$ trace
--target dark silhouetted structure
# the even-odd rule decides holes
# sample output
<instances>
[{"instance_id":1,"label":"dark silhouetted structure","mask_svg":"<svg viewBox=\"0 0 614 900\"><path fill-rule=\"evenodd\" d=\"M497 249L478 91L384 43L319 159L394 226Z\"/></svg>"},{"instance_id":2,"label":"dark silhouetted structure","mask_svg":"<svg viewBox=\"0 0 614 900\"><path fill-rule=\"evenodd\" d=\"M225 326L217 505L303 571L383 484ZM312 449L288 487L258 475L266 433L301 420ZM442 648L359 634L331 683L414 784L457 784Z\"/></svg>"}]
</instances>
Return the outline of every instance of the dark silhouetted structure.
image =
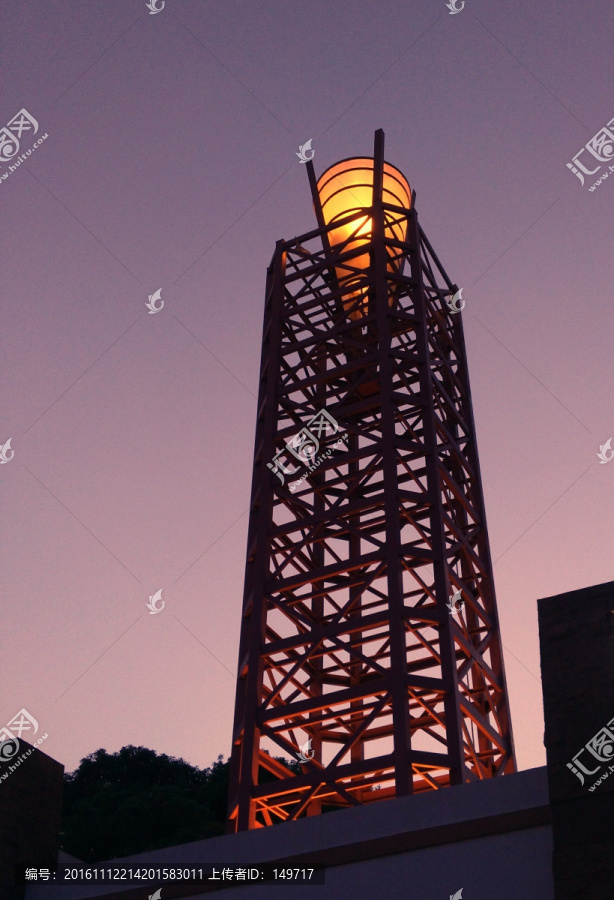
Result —
<instances>
[{"instance_id":1,"label":"dark silhouetted structure","mask_svg":"<svg viewBox=\"0 0 614 900\"><path fill-rule=\"evenodd\" d=\"M318 228L291 241L279 241L268 272L231 769L229 829L238 830L488 778L516 771L469 383L458 288L449 279L418 223L413 194L402 173L384 161L384 134L377 131L373 158L349 159L330 168L316 181L311 162L307 164ZM302 763L299 775L262 751L293 756ZM260 766L274 774L274 780L259 781Z\"/></svg>"},{"instance_id":2,"label":"dark silhouetted structure","mask_svg":"<svg viewBox=\"0 0 614 900\"><path fill-rule=\"evenodd\" d=\"M0 782L0 899L5 900L23 900L25 887L15 883L15 865L35 865L52 869L57 863L59 849L64 767L59 763L20 737L19 748L15 757L0 767L0 773L7 776Z\"/></svg>"},{"instance_id":3,"label":"dark silhouetted structure","mask_svg":"<svg viewBox=\"0 0 614 900\"><path fill-rule=\"evenodd\" d=\"M553 836L553 874L556 900L610 900L614 895L614 581L538 600L541 662L544 702L545 740Z\"/></svg>"}]
</instances>

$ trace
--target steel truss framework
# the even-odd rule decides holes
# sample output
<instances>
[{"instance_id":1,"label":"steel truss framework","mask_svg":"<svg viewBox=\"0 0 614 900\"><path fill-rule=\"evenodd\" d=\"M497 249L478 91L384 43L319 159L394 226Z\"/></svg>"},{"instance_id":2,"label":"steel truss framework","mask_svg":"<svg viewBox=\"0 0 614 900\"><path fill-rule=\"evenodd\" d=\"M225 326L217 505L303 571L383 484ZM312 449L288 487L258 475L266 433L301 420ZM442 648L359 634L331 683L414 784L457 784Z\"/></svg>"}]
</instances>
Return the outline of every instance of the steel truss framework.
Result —
<instances>
[{"instance_id":1,"label":"steel truss framework","mask_svg":"<svg viewBox=\"0 0 614 900\"><path fill-rule=\"evenodd\" d=\"M371 214L370 267L360 271L353 262L365 249L330 248L319 205L312 165L308 166L319 228L292 241L279 241L268 273L229 798L229 830L240 830L489 777L516 771L461 316L452 313L445 301L456 291L419 225L416 212L382 203L383 134L380 130L375 142L373 207L348 217L357 227ZM407 239L397 240L388 225L406 218ZM307 425L323 410L334 420L325 429ZM297 772L273 758L305 756ZM460 589L463 606L451 615L449 598ZM321 445L310 457L307 444Z\"/></svg>"}]
</instances>

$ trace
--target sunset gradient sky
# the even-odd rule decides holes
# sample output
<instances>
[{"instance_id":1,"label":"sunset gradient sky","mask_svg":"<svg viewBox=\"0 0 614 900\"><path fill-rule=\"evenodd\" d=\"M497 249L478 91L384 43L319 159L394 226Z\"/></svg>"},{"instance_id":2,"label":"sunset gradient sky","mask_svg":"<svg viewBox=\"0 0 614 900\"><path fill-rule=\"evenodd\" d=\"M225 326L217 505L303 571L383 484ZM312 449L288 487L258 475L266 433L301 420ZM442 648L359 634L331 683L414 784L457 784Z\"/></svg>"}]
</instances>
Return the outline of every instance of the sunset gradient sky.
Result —
<instances>
[{"instance_id":1,"label":"sunset gradient sky","mask_svg":"<svg viewBox=\"0 0 614 900\"><path fill-rule=\"evenodd\" d=\"M72 771L89 752L140 744L204 767L230 751L266 268L277 241L316 227L305 172L295 153L311 137L317 174L344 156L371 155L375 128L386 132L386 156L416 189L419 220L452 280L463 287L464 324L514 732L520 769L545 764L536 599L614 579L614 464L600 464L596 451L614 432L614 331L612 225L614 174L592 193L565 166L614 115L612 96L614 6L606 0L575 3L467 0L461 14L450 15L443 0L258 0L167 0L161 13L150 16L144 0L4 0L0 20L6 46L1 126L25 107L48 137L0 186L4 251L0 444L11 438L14 458L0 467L2 547L0 727L24 706L48 734L44 750ZM144 303L160 287L165 308L150 316ZM151 616L145 603L161 587L165 609Z\"/></svg>"}]
</instances>

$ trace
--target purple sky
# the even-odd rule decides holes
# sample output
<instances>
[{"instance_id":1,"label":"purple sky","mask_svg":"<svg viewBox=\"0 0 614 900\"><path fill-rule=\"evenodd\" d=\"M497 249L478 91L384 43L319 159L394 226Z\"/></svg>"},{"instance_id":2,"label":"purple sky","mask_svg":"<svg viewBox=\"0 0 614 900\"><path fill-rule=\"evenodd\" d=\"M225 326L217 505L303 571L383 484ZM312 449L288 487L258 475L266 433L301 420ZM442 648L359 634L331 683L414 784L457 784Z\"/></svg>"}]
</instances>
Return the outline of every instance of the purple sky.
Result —
<instances>
[{"instance_id":1,"label":"purple sky","mask_svg":"<svg viewBox=\"0 0 614 900\"><path fill-rule=\"evenodd\" d=\"M0 727L24 706L49 734L43 749L71 770L91 751L141 744L204 767L230 750L266 268L277 240L315 228L305 169L294 153L312 137L317 174L344 156L372 155L374 129L386 130L386 158L404 172L416 194L420 221L452 280L463 287L465 331L517 755L521 769L545 763L536 599L613 579L614 464L600 464L596 452L614 433L612 226L614 174L591 193L565 166L614 115L612 33L614 6L607 0L570 3L467 0L461 13L451 16L443 0L303 0L167 0L162 12L150 16L144 0L4 0L0 20L6 50L1 127L25 107L48 137L0 186L4 254L0 444L11 438L14 458L0 469L3 496ZM164 310L150 316L144 303L161 287ZM165 609L151 616L145 602L161 587ZM37 139L22 135L22 153Z\"/></svg>"}]
</instances>

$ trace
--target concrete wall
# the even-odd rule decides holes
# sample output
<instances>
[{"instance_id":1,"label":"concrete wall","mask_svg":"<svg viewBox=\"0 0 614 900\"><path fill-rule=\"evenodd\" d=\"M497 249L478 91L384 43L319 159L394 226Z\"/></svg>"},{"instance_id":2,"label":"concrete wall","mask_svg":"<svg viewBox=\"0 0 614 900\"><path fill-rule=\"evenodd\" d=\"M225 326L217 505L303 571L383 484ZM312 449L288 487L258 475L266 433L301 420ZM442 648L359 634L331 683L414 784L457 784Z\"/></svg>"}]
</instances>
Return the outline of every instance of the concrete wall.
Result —
<instances>
[{"instance_id":1,"label":"concrete wall","mask_svg":"<svg viewBox=\"0 0 614 900\"><path fill-rule=\"evenodd\" d=\"M219 837L122 859L122 866L196 864L210 863L229 866L247 866L270 861L282 866L307 867L319 862L327 866L325 886L240 886L224 890L223 898L296 898L352 900L359 898L418 900L447 900L462 888L462 900L554 900L551 870L552 847L546 769L536 769L466 786L454 787L413 797L376 802L360 808L339 811L270 828ZM54 887L34 884L27 888L25 900L80 900L98 896L123 900L145 900L154 888L141 887L128 889L115 886ZM162 887L162 899L201 897L220 892L216 881L203 889L179 885Z\"/></svg>"}]
</instances>

